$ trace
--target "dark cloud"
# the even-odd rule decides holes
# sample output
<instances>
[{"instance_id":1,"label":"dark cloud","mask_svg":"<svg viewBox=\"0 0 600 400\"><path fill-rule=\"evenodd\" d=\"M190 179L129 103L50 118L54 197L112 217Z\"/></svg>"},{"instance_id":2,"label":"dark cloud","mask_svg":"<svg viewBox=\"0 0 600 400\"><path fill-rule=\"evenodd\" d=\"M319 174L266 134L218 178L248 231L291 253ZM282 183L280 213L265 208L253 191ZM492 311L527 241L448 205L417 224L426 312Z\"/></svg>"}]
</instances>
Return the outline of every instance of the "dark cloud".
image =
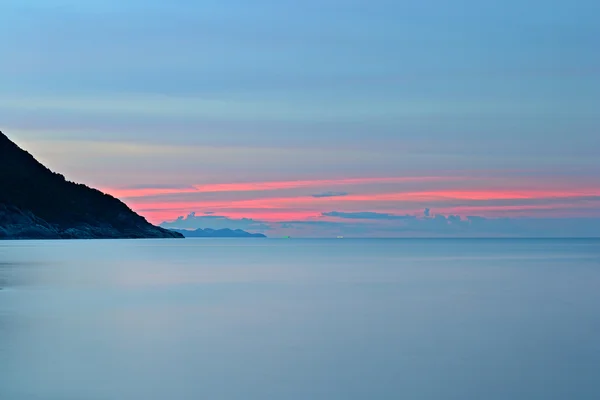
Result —
<instances>
[{"instance_id":1,"label":"dark cloud","mask_svg":"<svg viewBox=\"0 0 600 400\"><path fill-rule=\"evenodd\" d=\"M294 221L287 221L280 223L282 227L283 226L289 227L298 226L304 226L325 227L333 227L348 226L349 224L344 222L340 222L321 220L296 220Z\"/></svg>"},{"instance_id":2,"label":"dark cloud","mask_svg":"<svg viewBox=\"0 0 600 400\"><path fill-rule=\"evenodd\" d=\"M348 219L355 219L378 220L400 220L415 219L415 216L405 215L397 215L385 213L371 212L346 212L333 211L329 212L322 213L322 216L331 217L343 218Z\"/></svg>"},{"instance_id":3,"label":"dark cloud","mask_svg":"<svg viewBox=\"0 0 600 400\"><path fill-rule=\"evenodd\" d=\"M423 217L390 214L371 212L356 212L350 213L333 211L322 215L327 216L351 219L361 223L348 223L337 221L307 221L311 226L325 228L335 228L339 233L347 235L365 233L369 236L424 237L600 237L600 218L537 218L533 217L523 218L488 218L480 216L470 216L463 218L457 215L432 215L431 210L426 210ZM303 224L300 220L295 224Z\"/></svg>"},{"instance_id":4,"label":"dark cloud","mask_svg":"<svg viewBox=\"0 0 600 400\"><path fill-rule=\"evenodd\" d=\"M335 192L330 191L321 193L315 194L314 194L311 196L315 198L319 198L334 197L346 196L349 194L346 192Z\"/></svg>"},{"instance_id":5,"label":"dark cloud","mask_svg":"<svg viewBox=\"0 0 600 400\"><path fill-rule=\"evenodd\" d=\"M235 219L224 216L206 214L199 216L194 212L185 217L181 216L173 221L166 221L160 224L160 227L178 229L211 229L240 229L252 232L262 232L272 229L269 225L263 222L248 218Z\"/></svg>"}]
</instances>

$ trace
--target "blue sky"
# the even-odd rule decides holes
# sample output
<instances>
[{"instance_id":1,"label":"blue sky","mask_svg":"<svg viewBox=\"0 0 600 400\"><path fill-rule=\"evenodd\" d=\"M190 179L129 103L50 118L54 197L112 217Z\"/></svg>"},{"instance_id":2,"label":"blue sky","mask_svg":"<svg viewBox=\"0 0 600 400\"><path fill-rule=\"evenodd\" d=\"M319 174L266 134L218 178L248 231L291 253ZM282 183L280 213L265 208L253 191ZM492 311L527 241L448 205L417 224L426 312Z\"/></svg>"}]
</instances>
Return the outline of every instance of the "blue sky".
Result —
<instances>
[{"instance_id":1,"label":"blue sky","mask_svg":"<svg viewBox=\"0 0 600 400\"><path fill-rule=\"evenodd\" d=\"M113 192L154 222L195 213L213 212L234 220L252 218L265 222L312 221L310 234L319 235L318 222L349 223L323 215L332 211L420 215L427 206L444 215L557 219L557 226L567 218L600 218L600 164L597 154L600 143L600 67L598 5L595 1L453 1L226 1L96 1L4 0L0 6L0 128L47 164L71 178ZM220 185L256 182L254 189L216 192L156 192L156 187L193 188L199 185ZM409 185L405 182L382 183L379 178L444 177ZM385 193L422 193L382 203ZM312 197L325 192L344 192L352 196ZM296 189L280 182L313 181ZM264 190L263 182L279 182L278 190ZM533 210L531 197L539 204L557 204ZM270 208L256 208L262 199ZM234 204L252 200L254 205Z\"/></svg>"}]
</instances>

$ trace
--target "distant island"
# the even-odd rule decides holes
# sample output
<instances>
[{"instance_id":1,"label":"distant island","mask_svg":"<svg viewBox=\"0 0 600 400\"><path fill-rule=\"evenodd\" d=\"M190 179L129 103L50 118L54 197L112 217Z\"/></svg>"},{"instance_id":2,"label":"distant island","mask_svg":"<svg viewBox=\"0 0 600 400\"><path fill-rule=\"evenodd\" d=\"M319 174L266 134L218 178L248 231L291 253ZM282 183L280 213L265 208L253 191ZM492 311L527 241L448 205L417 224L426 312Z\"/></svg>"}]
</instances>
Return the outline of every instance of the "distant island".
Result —
<instances>
[{"instance_id":1,"label":"distant island","mask_svg":"<svg viewBox=\"0 0 600 400\"><path fill-rule=\"evenodd\" d=\"M30 154L20 148L0 131L0 239L110 239L133 238L183 238L182 234L152 225L144 218L133 211L121 201L109 195L83 185L67 181L62 175L53 172L40 163Z\"/></svg>"},{"instance_id":2,"label":"distant island","mask_svg":"<svg viewBox=\"0 0 600 400\"><path fill-rule=\"evenodd\" d=\"M180 229L172 229L172 230L181 234L186 237L195 238L266 238L266 235L258 233L251 233L244 231L240 229L233 230L229 229L219 229L217 230L213 229L207 228L205 229L190 230Z\"/></svg>"}]
</instances>

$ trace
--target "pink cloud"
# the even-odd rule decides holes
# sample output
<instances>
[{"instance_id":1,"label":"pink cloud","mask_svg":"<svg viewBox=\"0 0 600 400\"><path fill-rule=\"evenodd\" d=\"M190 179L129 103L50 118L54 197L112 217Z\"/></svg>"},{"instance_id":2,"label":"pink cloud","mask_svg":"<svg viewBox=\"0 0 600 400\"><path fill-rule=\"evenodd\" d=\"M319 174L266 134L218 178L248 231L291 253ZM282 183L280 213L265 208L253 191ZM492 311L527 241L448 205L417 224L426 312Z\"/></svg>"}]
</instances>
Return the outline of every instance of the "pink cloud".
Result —
<instances>
[{"instance_id":1,"label":"pink cloud","mask_svg":"<svg viewBox=\"0 0 600 400\"><path fill-rule=\"evenodd\" d=\"M221 215L238 218L246 217L268 221L281 221L293 219L305 219L318 216L323 212L333 209L354 210L366 210L387 208L390 213L418 213L432 201L448 200L481 201L508 200L536 200L553 199L553 204L489 205L484 204L458 207L437 207L435 211L443 214L474 215L523 215L530 212L545 210L549 213L575 208L574 201L581 197L600 196L600 190L589 189L571 192L539 190L517 191L498 190L478 191L434 191L399 193L386 193L367 195L351 195L340 197L315 198L311 196L267 198L259 198L247 200L182 201L158 202L131 202L132 208L156 222L161 222L194 211L212 211ZM600 206L600 201L577 202L577 207L582 210L597 210ZM415 207L415 203L419 203L419 207Z\"/></svg>"},{"instance_id":2,"label":"pink cloud","mask_svg":"<svg viewBox=\"0 0 600 400\"><path fill-rule=\"evenodd\" d=\"M301 188L314 188L338 186L366 185L375 184L418 182L427 182L444 181L460 179L467 179L456 177L384 177L362 178L307 180L273 181L255 182L223 183L194 185L189 188L104 188L103 191L119 198L130 198L170 194L201 193L230 192L243 192L266 191Z\"/></svg>"}]
</instances>

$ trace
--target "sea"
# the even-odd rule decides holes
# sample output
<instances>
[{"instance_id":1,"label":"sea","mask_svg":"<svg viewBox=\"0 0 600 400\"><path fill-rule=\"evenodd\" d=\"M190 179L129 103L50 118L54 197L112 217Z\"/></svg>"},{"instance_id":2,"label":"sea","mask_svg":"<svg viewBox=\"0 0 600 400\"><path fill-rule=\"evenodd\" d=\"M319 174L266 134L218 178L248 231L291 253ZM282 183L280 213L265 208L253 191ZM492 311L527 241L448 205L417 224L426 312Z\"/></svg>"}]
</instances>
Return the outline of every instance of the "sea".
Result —
<instances>
[{"instance_id":1,"label":"sea","mask_svg":"<svg viewBox=\"0 0 600 400\"><path fill-rule=\"evenodd\" d=\"M163 240L0 241L0 400L189 400L211 399L342 400L362 399L451 400L600 400L600 239L226 239Z\"/></svg>"}]
</instances>

